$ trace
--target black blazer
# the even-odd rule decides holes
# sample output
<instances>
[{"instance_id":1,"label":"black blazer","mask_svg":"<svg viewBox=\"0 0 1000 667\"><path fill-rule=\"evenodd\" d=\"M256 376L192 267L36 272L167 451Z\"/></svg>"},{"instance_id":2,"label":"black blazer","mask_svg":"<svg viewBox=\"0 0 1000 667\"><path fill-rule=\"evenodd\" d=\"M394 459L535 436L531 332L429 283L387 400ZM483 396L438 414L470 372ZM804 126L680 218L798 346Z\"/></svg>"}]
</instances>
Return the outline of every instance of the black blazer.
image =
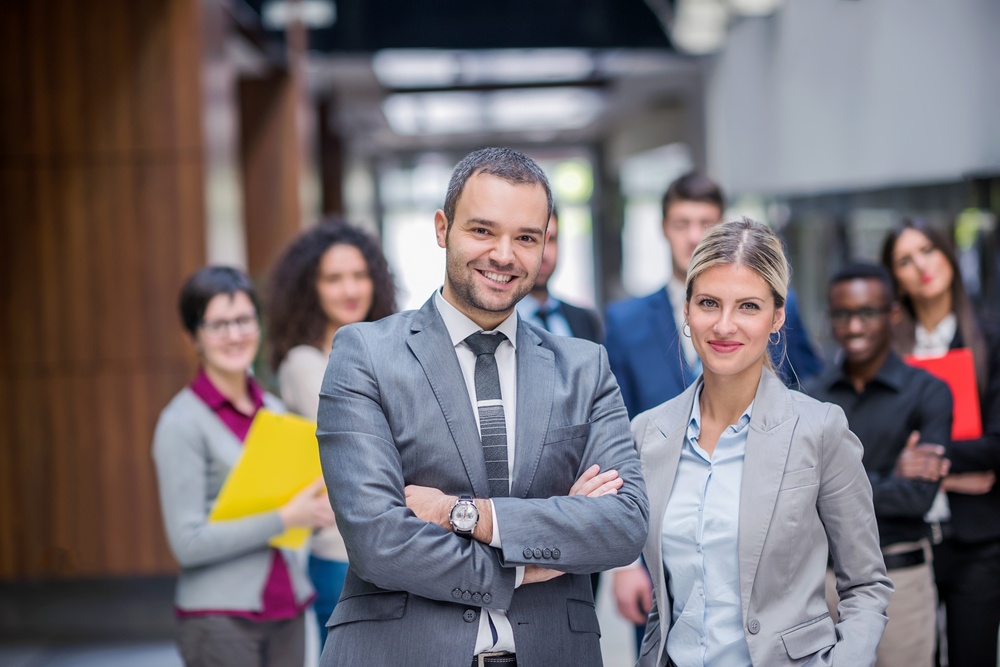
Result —
<instances>
[{"instance_id":1,"label":"black blazer","mask_svg":"<svg viewBox=\"0 0 1000 667\"><path fill-rule=\"evenodd\" d=\"M597 343L603 343L603 327L599 316L595 311L575 306L559 300L560 309L570 327L573 336Z\"/></svg>"},{"instance_id":2,"label":"black blazer","mask_svg":"<svg viewBox=\"0 0 1000 667\"><path fill-rule=\"evenodd\" d=\"M1000 477L1000 338L995 331L983 325L983 330L988 348L988 376L986 389L980 389L983 436L978 439L953 442L947 453L952 462L951 471L956 473L976 471L993 470ZM952 535L955 540L965 543L978 543L1000 539L1000 483L994 485L990 492L982 495L948 494L952 517ZM960 331L950 345L952 349L964 347Z\"/></svg>"}]
</instances>

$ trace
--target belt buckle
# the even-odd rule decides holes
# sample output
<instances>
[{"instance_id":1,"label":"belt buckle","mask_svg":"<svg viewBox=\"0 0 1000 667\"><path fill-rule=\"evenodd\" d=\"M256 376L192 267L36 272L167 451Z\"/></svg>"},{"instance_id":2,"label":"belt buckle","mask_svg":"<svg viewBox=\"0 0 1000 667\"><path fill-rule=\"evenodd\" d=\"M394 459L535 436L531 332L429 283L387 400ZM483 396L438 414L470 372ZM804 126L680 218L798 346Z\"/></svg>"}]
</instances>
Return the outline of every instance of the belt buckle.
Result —
<instances>
[{"instance_id":1,"label":"belt buckle","mask_svg":"<svg viewBox=\"0 0 1000 667\"><path fill-rule=\"evenodd\" d=\"M477 662L478 667L486 667L485 658L500 657L510 654L506 651L490 651L480 653L476 656Z\"/></svg>"}]
</instances>

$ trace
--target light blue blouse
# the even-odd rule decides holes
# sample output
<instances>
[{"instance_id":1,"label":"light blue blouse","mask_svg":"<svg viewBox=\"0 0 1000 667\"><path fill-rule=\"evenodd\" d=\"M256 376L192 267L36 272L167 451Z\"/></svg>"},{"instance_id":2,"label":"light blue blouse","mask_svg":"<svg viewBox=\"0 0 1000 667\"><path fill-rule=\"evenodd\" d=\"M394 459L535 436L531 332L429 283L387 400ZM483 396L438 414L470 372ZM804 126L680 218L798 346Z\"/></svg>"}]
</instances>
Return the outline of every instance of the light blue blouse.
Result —
<instances>
[{"instance_id":1,"label":"light blue blouse","mask_svg":"<svg viewBox=\"0 0 1000 667\"><path fill-rule=\"evenodd\" d=\"M700 390L695 400L673 487L667 505L662 526L663 561L672 602L671 625L666 648L671 660L679 667L742 667L752 665L744 633L739 582L738 533L741 486L745 452L753 403L746 409L736 425L731 425L723 432L711 457L698 443L701 429Z\"/></svg>"}]
</instances>

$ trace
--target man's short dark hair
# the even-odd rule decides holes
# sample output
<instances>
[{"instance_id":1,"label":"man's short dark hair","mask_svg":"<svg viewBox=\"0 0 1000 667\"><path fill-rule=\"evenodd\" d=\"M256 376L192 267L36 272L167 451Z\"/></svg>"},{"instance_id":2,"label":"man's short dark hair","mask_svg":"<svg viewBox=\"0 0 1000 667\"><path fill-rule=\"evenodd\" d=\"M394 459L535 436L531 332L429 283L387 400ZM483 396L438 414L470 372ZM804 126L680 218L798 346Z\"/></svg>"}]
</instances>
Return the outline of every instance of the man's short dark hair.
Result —
<instances>
[{"instance_id":1,"label":"man's short dark hair","mask_svg":"<svg viewBox=\"0 0 1000 667\"><path fill-rule=\"evenodd\" d=\"M852 262L839 269L829 281L829 291L837 284L854 280L872 280L881 283L888 305L896 301L892 278L886 269L882 266L866 262Z\"/></svg>"},{"instance_id":2,"label":"man's short dark hair","mask_svg":"<svg viewBox=\"0 0 1000 667\"><path fill-rule=\"evenodd\" d=\"M681 176L671 183L662 199L662 210L664 218L667 216L670 206L678 202L689 201L712 204L719 208L721 214L725 209L725 198L722 188L705 174L697 171L691 171Z\"/></svg>"},{"instance_id":3,"label":"man's short dark hair","mask_svg":"<svg viewBox=\"0 0 1000 667\"><path fill-rule=\"evenodd\" d=\"M202 324L205 312L210 301L219 294L233 296L238 292L244 292L251 300L259 313L258 300L251 280L241 269L224 266L207 266L193 273L186 281L181 290L179 298L179 310L183 326L192 336L196 334L198 327Z\"/></svg>"},{"instance_id":4,"label":"man's short dark hair","mask_svg":"<svg viewBox=\"0 0 1000 667\"><path fill-rule=\"evenodd\" d=\"M447 191L443 210L447 220L449 229L453 223L457 202L469 178L478 173L483 173L501 178L512 184L519 185L541 184L544 189L548 206L546 222L553 209L553 200L550 186L543 171L532 159L514 149L498 147L489 147L472 152L460 161L453 171Z\"/></svg>"}]
</instances>

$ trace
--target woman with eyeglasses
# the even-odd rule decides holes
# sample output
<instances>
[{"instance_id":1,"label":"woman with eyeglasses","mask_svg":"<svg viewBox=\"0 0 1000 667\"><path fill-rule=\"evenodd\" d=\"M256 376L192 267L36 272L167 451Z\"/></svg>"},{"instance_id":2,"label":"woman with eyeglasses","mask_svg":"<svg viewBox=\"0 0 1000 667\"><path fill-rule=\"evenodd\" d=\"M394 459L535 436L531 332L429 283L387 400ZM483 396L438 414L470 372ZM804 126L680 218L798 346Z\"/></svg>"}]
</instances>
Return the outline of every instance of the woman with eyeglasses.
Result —
<instances>
[{"instance_id":1,"label":"woman with eyeglasses","mask_svg":"<svg viewBox=\"0 0 1000 667\"><path fill-rule=\"evenodd\" d=\"M335 334L340 327L357 322L378 320L395 312L395 288L386 260L376 239L358 228L339 220L330 220L305 231L290 244L273 269L268 293L269 335L272 368L277 372L281 395L290 410L313 421L317 418L320 388ZM317 532L312 539L309 571L317 596L314 606L318 623L321 651L326 637L326 624L340 597L348 567L347 550L336 526Z\"/></svg>"},{"instance_id":2,"label":"woman with eyeglasses","mask_svg":"<svg viewBox=\"0 0 1000 667\"><path fill-rule=\"evenodd\" d=\"M952 667L996 665L1000 624L1000 488L994 485L1000 465L1000 337L985 328L977 318L963 286L956 254L946 236L920 219L905 219L889 234L883 246L882 261L891 274L903 308L903 319L894 333L894 346L899 353L923 357L938 357L958 348L968 348L972 354L980 401L983 435L975 440L953 441L947 455L951 462L951 473L943 480L942 489L947 492L931 510L932 536L938 542L934 549L934 568L940 599L946 610L948 664Z\"/></svg>"},{"instance_id":3,"label":"woman with eyeglasses","mask_svg":"<svg viewBox=\"0 0 1000 667\"><path fill-rule=\"evenodd\" d=\"M177 394L162 411L154 434L153 453L167 538L180 567L175 606L179 622L178 645L187 667L301 667L304 660L304 612L314 596L302 557L296 551L269 548L268 541L290 527L316 528L331 525L334 518L320 480L304 489L280 509L233 520L210 522L208 516L227 476L238 461L253 418L262 407L281 413L284 405L255 382L249 372L260 342L257 302L251 280L242 272L230 267L209 266L196 272L184 283L179 300L181 320L201 363L194 380Z\"/></svg>"}]
</instances>

